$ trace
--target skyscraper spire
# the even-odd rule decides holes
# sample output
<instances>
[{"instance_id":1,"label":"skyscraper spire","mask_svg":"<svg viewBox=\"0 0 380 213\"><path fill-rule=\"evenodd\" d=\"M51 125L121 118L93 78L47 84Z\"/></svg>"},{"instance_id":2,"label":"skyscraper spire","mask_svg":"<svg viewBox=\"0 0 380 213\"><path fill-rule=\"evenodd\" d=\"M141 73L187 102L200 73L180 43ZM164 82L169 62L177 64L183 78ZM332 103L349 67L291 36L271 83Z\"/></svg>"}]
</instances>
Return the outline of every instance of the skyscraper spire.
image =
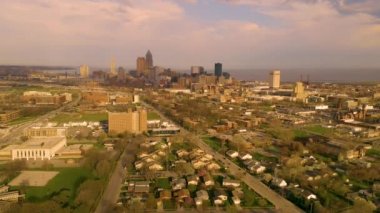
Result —
<instances>
[{"instance_id":1,"label":"skyscraper spire","mask_svg":"<svg viewBox=\"0 0 380 213\"><path fill-rule=\"evenodd\" d=\"M147 53L146 54L146 58L145 56L146 62L146 68L152 68L153 66L153 57L151 52L150 51L149 49Z\"/></svg>"}]
</instances>

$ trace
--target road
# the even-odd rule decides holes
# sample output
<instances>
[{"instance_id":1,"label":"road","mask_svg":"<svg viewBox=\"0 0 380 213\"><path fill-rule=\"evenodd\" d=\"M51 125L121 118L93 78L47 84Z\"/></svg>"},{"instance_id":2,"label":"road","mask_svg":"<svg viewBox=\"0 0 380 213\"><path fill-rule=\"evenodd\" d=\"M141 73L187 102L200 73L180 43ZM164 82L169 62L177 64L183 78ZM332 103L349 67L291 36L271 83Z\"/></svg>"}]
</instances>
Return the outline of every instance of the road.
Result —
<instances>
[{"instance_id":1,"label":"road","mask_svg":"<svg viewBox=\"0 0 380 213\"><path fill-rule=\"evenodd\" d=\"M95 213L105 213L110 212L110 210L117 202L120 193L121 187L122 182L125 176L125 174L122 163L122 158L123 160L128 153L126 149L120 157L116 165L113 173L109 180L108 184L104 192L103 193L101 198L95 211Z\"/></svg>"},{"instance_id":2,"label":"road","mask_svg":"<svg viewBox=\"0 0 380 213\"><path fill-rule=\"evenodd\" d=\"M34 125L47 119L51 119L52 118L65 109L63 108L74 106L78 104L81 99L81 95L79 94L78 93L78 97L74 100L64 105L57 109L49 112L39 117L34 120L26 122L20 125L11 128L10 132L4 135L0 138L0 145L7 145L13 143L15 138L17 138L23 135L23 131L28 128Z\"/></svg>"},{"instance_id":3,"label":"road","mask_svg":"<svg viewBox=\"0 0 380 213\"><path fill-rule=\"evenodd\" d=\"M135 140L130 141L125 150L119 159L113 173L105 190L101 198L95 211L95 213L105 213L112 212L112 207L114 207L119 197L120 192L123 181L127 174L127 171L123 169L123 164L128 165L132 165L135 159L135 155L139 148L139 145Z\"/></svg>"},{"instance_id":4,"label":"road","mask_svg":"<svg viewBox=\"0 0 380 213\"><path fill-rule=\"evenodd\" d=\"M247 173L238 177L239 178L252 189L260 195L270 201L275 207L277 212L285 213L289 213L304 212L292 203L274 191L264 184L258 179ZM207 153L213 155L216 160L222 162L223 166L227 166L231 174L241 174L244 170L235 164L223 155L217 152L211 148L200 138L196 135L192 133L181 127L181 131L187 134L190 134L194 136L191 141ZM172 120L168 118L159 111L147 103L142 103L145 105L155 110L160 116L166 120L170 121Z\"/></svg>"}]
</instances>

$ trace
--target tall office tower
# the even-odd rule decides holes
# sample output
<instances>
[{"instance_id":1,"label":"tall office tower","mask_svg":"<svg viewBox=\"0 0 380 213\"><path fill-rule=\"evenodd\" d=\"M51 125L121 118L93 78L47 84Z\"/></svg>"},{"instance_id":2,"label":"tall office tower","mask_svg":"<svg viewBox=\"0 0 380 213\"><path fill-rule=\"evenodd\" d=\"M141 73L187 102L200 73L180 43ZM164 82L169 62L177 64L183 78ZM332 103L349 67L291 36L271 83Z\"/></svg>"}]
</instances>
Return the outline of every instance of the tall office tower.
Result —
<instances>
[{"instance_id":1,"label":"tall office tower","mask_svg":"<svg viewBox=\"0 0 380 213\"><path fill-rule=\"evenodd\" d=\"M146 62L146 69L149 69L153 67L153 57L151 52L150 51L149 49L147 53L146 54L146 58L145 56Z\"/></svg>"},{"instance_id":2,"label":"tall office tower","mask_svg":"<svg viewBox=\"0 0 380 213\"><path fill-rule=\"evenodd\" d=\"M110 67L110 75L113 76L117 76L117 72L116 63L115 59L112 59Z\"/></svg>"},{"instance_id":3,"label":"tall office tower","mask_svg":"<svg viewBox=\"0 0 380 213\"><path fill-rule=\"evenodd\" d=\"M136 68L137 72L141 73L145 71L146 67L146 61L144 57L138 57L136 61Z\"/></svg>"},{"instance_id":4,"label":"tall office tower","mask_svg":"<svg viewBox=\"0 0 380 213\"><path fill-rule=\"evenodd\" d=\"M191 69L191 75L196 75L203 74L204 72L204 68L201 66L192 66Z\"/></svg>"},{"instance_id":5,"label":"tall office tower","mask_svg":"<svg viewBox=\"0 0 380 213\"><path fill-rule=\"evenodd\" d=\"M222 76L222 64L220 63L215 63L215 68L214 73L215 71L215 76L219 77Z\"/></svg>"},{"instance_id":6,"label":"tall office tower","mask_svg":"<svg viewBox=\"0 0 380 213\"><path fill-rule=\"evenodd\" d=\"M297 101L304 101L307 96L307 93L305 91L304 84L301 82L296 82L295 87L294 85L293 96L295 97Z\"/></svg>"},{"instance_id":7,"label":"tall office tower","mask_svg":"<svg viewBox=\"0 0 380 213\"><path fill-rule=\"evenodd\" d=\"M88 78L89 76L89 66L87 65L81 65L80 68L80 76L83 78Z\"/></svg>"},{"instance_id":8,"label":"tall office tower","mask_svg":"<svg viewBox=\"0 0 380 213\"><path fill-rule=\"evenodd\" d=\"M138 109L134 111L130 109L126 112L109 112L108 115L109 128L109 132L115 134L123 133L128 132L126 133L140 134L147 131L147 113L146 109Z\"/></svg>"},{"instance_id":9,"label":"tall office tower","mask_svg":"<svg viewBox=\"0 0 380 213\"><path fill-rule=\"evenodd\" d=\"M275 89L279 89L280 87L280 70L275 70L271 72L270 73L270 88Z\"/></svg>"}]
</instances>

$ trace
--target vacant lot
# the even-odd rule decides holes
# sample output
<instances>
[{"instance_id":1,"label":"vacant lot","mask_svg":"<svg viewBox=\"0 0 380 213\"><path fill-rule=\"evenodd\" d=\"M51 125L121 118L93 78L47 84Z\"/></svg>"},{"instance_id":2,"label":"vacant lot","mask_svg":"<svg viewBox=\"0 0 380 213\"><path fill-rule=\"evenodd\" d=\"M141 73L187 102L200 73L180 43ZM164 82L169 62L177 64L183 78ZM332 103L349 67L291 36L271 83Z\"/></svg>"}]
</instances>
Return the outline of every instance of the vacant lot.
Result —
<instances>
[{"instance_id":1,"label":"vacant lot","mask_svg":"<svg viewBox=\"0 0 380 213\"><path fill-rule=\"evenodd\" d=\"M149 113L148 111L147 119L150 120L158 120L162 118L155 112L153 111L150 111Z\"/></svg>"},{"instance_id":2,"label":"vacant lot","mask_svg":"<svg viewBox=\"0 0 380 213\"><path fill-rule=\"evenodd\" d=\"M22 171L21 174L11 181L9 185L14 186L26 185L27 186L45 186L51 179L55 177L58 173L57 171Z\"/></svg>"},{"instance_id":3,"label":"vacant lot","mask_svg":"<svg viewBox=\"0 0 380 213\"><path fill-rule=\"evenodd\" d=\"M53 172L59 173L47 183L45 186L26 186L25 188L26 196L26 200L33 202L43 201L49 199L54 195L58 194L63 191L67 191L72 200L75 196L75 193L80 184L87 179L92 177L91 172L83 168L65 168ZM23 186L15 186L16 189Z\"/></svg>"},{"instance_id":4,"label":"vacant lot","mask_svg":"<svg viewBox=\"0 0 380 213\"><path fill-rule=\"evenodd\" d=\"M90 121L94 122L98 122L107 120L108 118L108 114L106 113L62 113L60 114L59 114L50 121L60 123L76 122L85 121L91 122Z\"/></svg>"}]
</instances>

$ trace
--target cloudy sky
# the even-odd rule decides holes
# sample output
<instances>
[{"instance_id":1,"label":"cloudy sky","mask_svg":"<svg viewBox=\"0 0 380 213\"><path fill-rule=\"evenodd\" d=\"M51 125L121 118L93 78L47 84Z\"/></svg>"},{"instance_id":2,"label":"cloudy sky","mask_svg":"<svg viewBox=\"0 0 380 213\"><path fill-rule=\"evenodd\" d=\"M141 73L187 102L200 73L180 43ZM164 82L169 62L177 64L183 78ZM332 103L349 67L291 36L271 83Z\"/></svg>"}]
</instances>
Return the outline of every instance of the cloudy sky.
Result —
<instances>
[{"instance_id":1,"label":"cloudy sky","mask_svg":"<svg viewBox=\"0 0 380 213\"><path fill-rule=\"evenodd\" d=\"M144 55L148 48L152 51L156 65L181 69L196 65L212 67L213 63L220 61L228 68L244 69L263 68L380 68L380 0L0 0L0 64L51 65L78 65L86 63L91 66L106 67L114 56L119 66L134 67L137 56Z\"/></svg>"}]
</instances>

